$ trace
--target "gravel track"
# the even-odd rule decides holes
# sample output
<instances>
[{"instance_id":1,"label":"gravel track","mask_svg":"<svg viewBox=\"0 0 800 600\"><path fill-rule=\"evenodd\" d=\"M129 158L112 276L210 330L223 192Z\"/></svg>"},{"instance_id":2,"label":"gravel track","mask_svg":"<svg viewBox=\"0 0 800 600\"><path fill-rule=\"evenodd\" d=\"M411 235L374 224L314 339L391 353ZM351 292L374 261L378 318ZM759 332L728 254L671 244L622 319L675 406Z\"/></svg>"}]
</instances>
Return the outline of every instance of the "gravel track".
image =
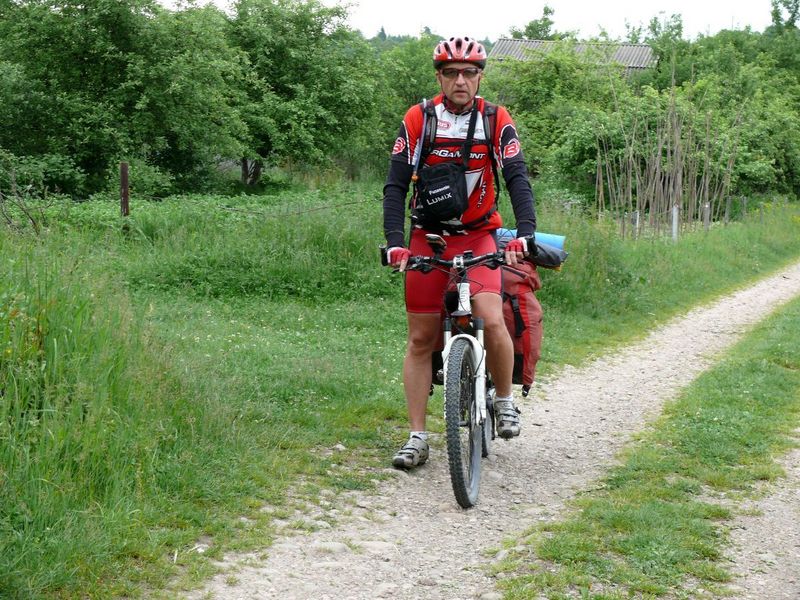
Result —
<instances>
[{"instance_id":1,"label":"gravel track","mask_svg":"<svg viewBox=\"0 0 800 600\"><path fill-rule=\"evenodd\" d=\"M557 518L565 500L581 490L589 489L612 463L623 444L659 412L664 402L674 397L754 324L800 293L800 263L786 268L748 288L694 310L658 328L640 342L579 368L565 367L557 375L537 383L530 398L521 400L523 430L520 437L509 442L496 440L490 460L484 464L479 506L465 512L456 505L450 485L443 437L433 436L429 463L409 473L387 469L392 479L380 484L376 494L323 499L317 513L297 515L319 529L308 534L285 527L283 536L261 554L225 557L224 572L187 598L250 599L355 600L382 598L461 600L502 598L485 568L493 559L486 553L538 521ZM795 574L800 550L797 485L786 492L780 509L775 508L776 524L756 517L733 526L732 570L741 574L734 587L743 598L800 598L800 578ZM748 548L769 534L768 550L747 552ZM324 521L331 516L337 524L332 528Z\"/></svg>"}]
</instances>

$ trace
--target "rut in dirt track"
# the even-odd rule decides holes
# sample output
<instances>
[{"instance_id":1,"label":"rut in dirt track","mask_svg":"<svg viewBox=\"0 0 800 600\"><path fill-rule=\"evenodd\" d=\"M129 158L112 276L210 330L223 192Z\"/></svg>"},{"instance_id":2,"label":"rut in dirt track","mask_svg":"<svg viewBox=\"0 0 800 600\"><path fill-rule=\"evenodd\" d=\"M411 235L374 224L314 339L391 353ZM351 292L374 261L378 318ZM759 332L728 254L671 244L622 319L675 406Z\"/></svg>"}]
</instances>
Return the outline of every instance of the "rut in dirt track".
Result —
<instances>
[{"instance_id":1,"label":"rut in dirt track","mask_svg":"<svg viewBox=\"0 0 800 600\"><path fill-rule=\"evenodd\" d=\"M663 406L754 324L780 305L800 294L800 264L793 265L749 288L691 312L655 330L643 341L579 369L568 367L549 380L537 383L530 398L521 402L523 425L521 437L509 442L498 440L492 446L494 454L484 465L479 505L465 512L456 505L450 485L442 437L432 438L430 463L410 473L386 470L396 475L373 495L355 496L347 507L323 501L322 508L337 519L337 526L306 533L291 531L260 555L227 557L222 573L189 598L245 599L352 600L386 598L451 600L500 597L485 568L492 561L485 552L539 520L555 518L568 497L589 487L605 471L631 433L641 429Z\"/></svg>"}]
</instances>

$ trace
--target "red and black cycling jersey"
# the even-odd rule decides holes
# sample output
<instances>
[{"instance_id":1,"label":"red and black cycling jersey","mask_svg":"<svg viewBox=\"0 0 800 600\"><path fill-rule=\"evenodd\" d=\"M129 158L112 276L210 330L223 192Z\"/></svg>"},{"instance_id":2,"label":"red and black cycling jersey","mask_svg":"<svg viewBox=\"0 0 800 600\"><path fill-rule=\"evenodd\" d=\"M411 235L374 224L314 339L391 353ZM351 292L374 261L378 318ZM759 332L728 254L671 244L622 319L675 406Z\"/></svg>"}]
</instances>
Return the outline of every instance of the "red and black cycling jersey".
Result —
<instances>
[{"instance_id":1,"label":"red and black cycling jersey","mask_svg":"<svg viewBox=\"0 0 800 600\"><path fill-rule=\"evenodd\" d=\"M470 224L470 230L493 230L502 226L501 216L495 209L496 193L491 162L493 154L502 173L509 194L516 219L519 236L530 235L535 231L535 215L533 195L515 126L507 110L501 106L496 107L493 124L493 140L486 140L483 114L487 103L483 98L476 96L478 114L466 173L469 206L461 218L462 223ZM421 140L425 112L421 105L415 105L407 111L393 147L389 172L384 190L384 230L389 247L403 245L406 198L411 180L416 149ZM428 150L423 165L431 165L448 161L462 161L461 155L470 120L471 110L456 114L446 108L444 96L440 93L432 102L436 113L437 127L435 141ZM489 142L494 146L494 153L490 152ZM410 203L413 209L414 201L413 196ZM442 233L459 233L451 230Z\"/></svg>"}]
</instances>

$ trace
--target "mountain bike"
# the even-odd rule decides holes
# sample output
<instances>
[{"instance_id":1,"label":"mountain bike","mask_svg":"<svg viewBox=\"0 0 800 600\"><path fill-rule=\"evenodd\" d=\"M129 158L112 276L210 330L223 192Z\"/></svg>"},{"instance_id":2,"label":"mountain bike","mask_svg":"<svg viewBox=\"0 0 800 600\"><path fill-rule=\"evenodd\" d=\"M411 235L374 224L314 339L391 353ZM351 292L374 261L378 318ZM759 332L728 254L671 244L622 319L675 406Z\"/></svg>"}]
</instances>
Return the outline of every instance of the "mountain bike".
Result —
<instances>
[{"instance_id":1,"label":"mountain bike","mask_svg":"<svg viewBox=\"0 0 800 600\"><path fill-rule=\"evenodd\" d=\"M495 438L493 407L494 387L487 373L483 320L472 315L470 289L468 272L478 266L497 268L505 263L503 251L476 256L468 251L449 260L441 259L447 244L440 235L428 234L426 239L435 256L410 256L406 269L428 273L435 269L450 272L453 291L446 293L444 304L442 366L442 377L444 392L444 413L449 471L454 494L459 505L468 509L477 503L480 484L481 458L489 455L491 441Z\"/></svg>"}]
</instances>

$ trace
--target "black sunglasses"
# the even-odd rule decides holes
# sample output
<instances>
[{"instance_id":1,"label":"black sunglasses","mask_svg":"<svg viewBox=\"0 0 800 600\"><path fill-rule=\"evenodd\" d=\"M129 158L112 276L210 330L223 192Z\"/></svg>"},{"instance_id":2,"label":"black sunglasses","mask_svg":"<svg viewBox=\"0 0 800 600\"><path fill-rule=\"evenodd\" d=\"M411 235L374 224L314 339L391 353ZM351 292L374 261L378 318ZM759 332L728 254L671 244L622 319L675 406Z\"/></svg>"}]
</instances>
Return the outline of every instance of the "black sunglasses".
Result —
<instances>
[{"instance_id":1,"label":"black sunglasses","mask_svg":"<svg viewBox=\"0 0 800 600\"><path fill-rule=\"evenodd\" d=\"M444 68L440 70L441 75L448 79L457 79L460 73L466 79L473 79L481 73L481 69L474 67L469 67L460 69L456 68Z\"/></svg>"}]
</instances>

